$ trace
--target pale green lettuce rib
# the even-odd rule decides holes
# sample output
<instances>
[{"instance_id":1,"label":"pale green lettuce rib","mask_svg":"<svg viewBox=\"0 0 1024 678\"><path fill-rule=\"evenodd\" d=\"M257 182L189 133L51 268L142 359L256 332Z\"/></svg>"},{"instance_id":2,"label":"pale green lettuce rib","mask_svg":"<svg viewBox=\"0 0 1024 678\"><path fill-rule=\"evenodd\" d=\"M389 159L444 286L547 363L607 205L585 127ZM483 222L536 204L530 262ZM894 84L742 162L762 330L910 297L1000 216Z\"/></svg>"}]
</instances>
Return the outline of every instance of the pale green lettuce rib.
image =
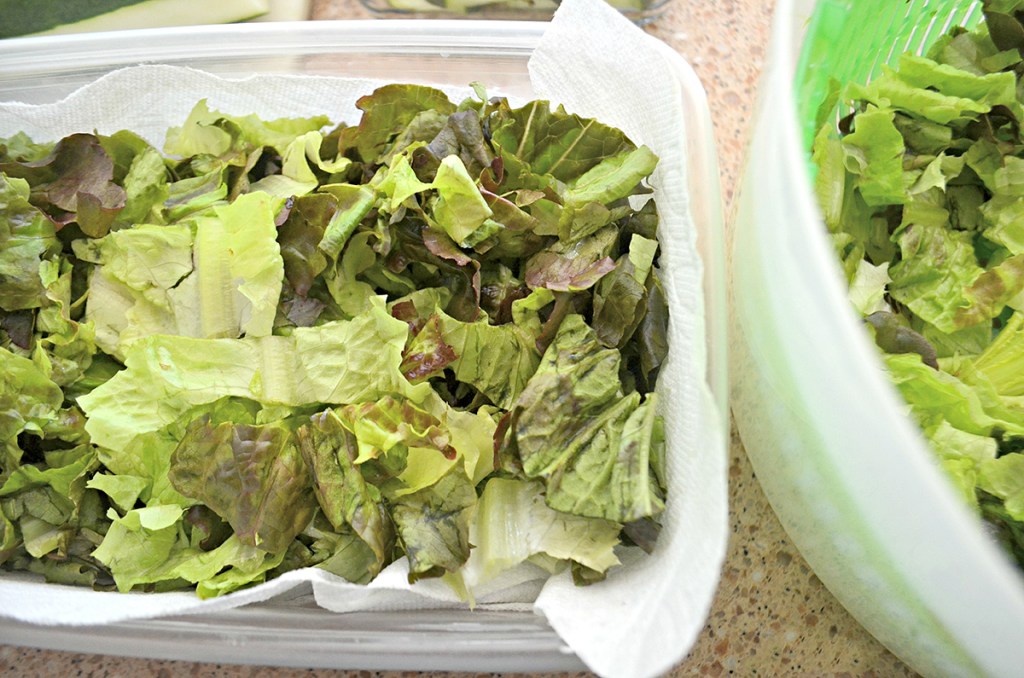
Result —
<instances>
[{"instance_id":1,"label":"pale green lettuce rib","mask_svg":"<svg viewBox=\"0 0 1024 678\"><path fill-rule=\"evenodd\" d=\"M315 327L296 329L292 335L236 339L198 339L182 337L154 336L137 341L127 353L126 369L78 401L89 418L86 428L95 444L115 450L123 449L136 438L169 425L190 408L228 396L247 398L268 405L298 406L313 403L342 404L362 402L397 393L420 403L431 393L430 384L410 385L399 371L408 326L388 314L382 298L373 297L367 312L348 321L338 321Z\"/></svg>"}]
</instances>

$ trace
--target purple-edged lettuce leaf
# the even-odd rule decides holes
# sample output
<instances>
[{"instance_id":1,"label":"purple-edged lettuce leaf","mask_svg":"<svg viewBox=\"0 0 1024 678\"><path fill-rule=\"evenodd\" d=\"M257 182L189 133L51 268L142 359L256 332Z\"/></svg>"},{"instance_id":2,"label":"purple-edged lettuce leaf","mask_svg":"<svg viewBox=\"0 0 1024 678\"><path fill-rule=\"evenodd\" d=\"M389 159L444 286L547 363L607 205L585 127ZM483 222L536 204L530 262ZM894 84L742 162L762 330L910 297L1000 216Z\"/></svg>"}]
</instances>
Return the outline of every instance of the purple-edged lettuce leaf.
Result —
<instances>
[{"instance_id":1,"label":"purple-edged lettuce leaf","mask_svg":"<svg viewBox=\"0 0 1024 678\"><path fill-rule=\"evenodd\" d=\"M444 125L444 117L455 112L455 107L444 93L433 88L419 85L397 85L386 85L359 99L356 104L363 113L357 127L346 128L342 133L342 144L349 143L358 152L360 159L367 163L375 163L386 150L389 143L409 127L423 112L433 112L441 114L437 119L439 123L423 141L431 141Z\"/></svg>"},{"instance_id":2,"label":"purple-edged lettuce leaf","mask_svg":"<svg viewBox=\"0 0 1024 678\"><path fill-rule=\"evenodd\" d=\"M334 529L339 531L348 526L373 552L375 562L368 574L372 578L392 560L395 538L394 527L384 505L380 491L373 485L366 482L357 464L358 448L356 436L351 433L334 411L328 410L312 418L311 422L299 428L296 433L301 454L312 475L313 488L321 510Z\"/></svg>"},{"instance_id":3,"label":"purple-edged lettuce leaf","mask_svg":"<svg viewBox=\"0 0 1024 678\"><path fill-rule=\"evenodd\" d=\"M433 485L398 499L391 505L391 515L397 529L398 537L409 560L409 582L424 578L441 576L447 572L455 572L467 561L470 551L469 532L470 508L475 505L477 497L472 483L461 467L454 466Z\"/></svg>"},{"instance_id":4,"label":"purple-edged lettuce leaf","mask_svg":"<svg viewBox=\"0 0 1024 678\"><path fill-rule=\"evenodd\" d=\"M664 508L662 492L651 468L651 459L661 453L652 449L665 444L659 439L654 394L643 399L638 392L623 394L619 378L620 356L617 350L604 348L580 315L567 315L535 374L516 402L512 434L525 476L546 481L546 502L551 508L568 513L626 523L659 514Z\"/></svg>"},{"instance_id":5,"label":"purple-edged lettuce leaf","mask_svg":"<svg viewBox=\"0 0 1024 678\"><path fill-rule=\"evenodd\" d=\"M89 134L73 134L59 141L48 156L42 159L23 163L15 162L0 162L0 173L27 180L32 187L31 202L42 210L58 225L77 223L82 232L91 237L99 237L106 234L114 220L126 203L125 189L114 182L114 164L96 136Z\"/></svg>"},{"instance_id":6,"label":"purple-edged lettuce leaf","mask_svg":"<svg viewBox=\"0 0 1024 678\"><path fill-rule=\"evenodd\" d=\"M169 475L172 484L182 495L196 499L213 510L233 528L235 534L242 543L273 553L283 551L311 520L316 507L309 470L300 452L293 432L282 424L254 425L225 423L214 426L206 418L197 420L189 427L172 456Z\"/></svg>"},{"instance_id":7,"label":"purple-edged lettuce leaf","mask_svg":"<svg viewBox=\"0 0 1024 678\"><path fill-rule=\"evenodd\" d=\"M53 223L37 208L30 203L30 185L23 179L7 176L0 172L0 310L9 311L37 308L44 304L44 285L40 277L39 270L41 261L55 256L60 250Z\"/></svg>"}]
</instances>

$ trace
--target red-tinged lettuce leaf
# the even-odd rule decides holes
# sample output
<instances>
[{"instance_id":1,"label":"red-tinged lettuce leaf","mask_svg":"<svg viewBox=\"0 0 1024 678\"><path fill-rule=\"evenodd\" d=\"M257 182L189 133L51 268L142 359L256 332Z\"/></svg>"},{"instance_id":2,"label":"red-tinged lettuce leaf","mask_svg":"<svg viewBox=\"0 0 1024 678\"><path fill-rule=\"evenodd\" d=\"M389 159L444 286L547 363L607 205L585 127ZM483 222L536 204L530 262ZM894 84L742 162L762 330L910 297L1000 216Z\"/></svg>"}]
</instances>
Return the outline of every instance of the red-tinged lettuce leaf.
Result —
<instances>
[{"instance_id":1,"label":"red-tinged lettuce leaf","mask_svg":"<svg viewBox=\"0 0 1024 678\"><path fill-rule=\"evenodd\" d=\"M62 139L46 157L40 160L24 163L10 162L0 163L0 171L10 176L26 179L32 187L32 203L41 208L59 225L77 222L83 233L91 237L100 237L108 231L111 224L126 203L126 192L113 181L114 164L96 136L89 134L74 134Z\"/></svg>"},{"instance_id":2,"label":"red-tinged lettuce leaf","mask_svg":"<svg viewBox=\"0 0 1024 678\"><path fill-rule=\"evenodd\" d=\"M438 316L431 316L413 337L409 347L405 350L400 368L401 372L410 382L415 383L440 374L458 358L453 348L445 341L443 329Z\"/></svg>"},{"instance_id":3,"label":"red-tinged lettuce leaf","mask_svg":"<svg viewBox=\"0 0 1024 678\"><path fill-rule=\"evenodd\" d=\"M445 368L451 368L456 380L473 386L497 406L506 409L510 407L535 371L540 358L536 345L536 337L523 328L513 323L496 326L489 324L486 314L474 322L463 322L439 311L428 323L435 322L440 326L440 338L435 331L422 332L411 341L405 352L405 357L421 354L440 363L448 358L448 349L454 353L455 359L446 362Z\"/></svg>"},{"instance_id":4,"label":"red-tinged lettuce leaf","mask_svg":"<svg viewBox=\"0 0 1024 678\"><path fill-rule=\"evenodd\" d=\"M328 224L337 211L337 199L327 194L317 193L296 198L285 222L278 229L277 239L283 260L285 277L300 298L307 296L315 280L328 266L327 259L318 246L322 240Z\"/></svg>"},{"instance_id":5,"label":"red-tinged lettuce leaf","mask_svg":"<svg viewBox=\"0 0 1024 678\"><path fill-rule=\"evenodd\" d=\"M454 459L456 454L450 443L449 435L441 426L437 418L408 400L387 396L377 401L344 406L336 410L339 421L355 435L358 446L358 455L353 463L360 464L377 457L398 445L409 447L432 448L448 459Z\"/></svg>"},{"instance_id":6,"label":"red-tinged lettuce leaf","mask_svg":"<svg viewBox=\"0 0 1024 678\"><path fill-rule=\"evenodd\" d=\"M604 346L622 348L631 337L641 321L646 310L645 297L647 293L645 285L652 268L658 246L657 242L635 234L631 239L628 253L619 258L613 271L602 279L595 290L593 305L594 310L592 325Z\"/></svg>"},{"instance_id":7,"label":"red-tinged lettuce leaf","mask_svg":"<svg viewBox=\"0 0 1024 678\"><path fill-rule=\"evenodd\" d=\"M527 261L525 269L525 280L530 289L545 288L557 291L577 291L589 289L615 268L615 262L611 257L618 238L618 229L609 225L591 236L569 244L559 242L536 254Z\"/></svg>"},{"instance_id":8,"label":"red-tinged lettuce leaf","mask_svg":"<svg viewBox=\"0 0 1024 678\"><path fill-rule=\"evenodd\" d=\"M22 310L12 312L0 311L0 348L13 349L19 349L26 351L31 348L33 339L35 319L35 312L28 310Z\"/></svg>"},{"instance_id":9,"label":"red-tinged lettuce leaf","mask_svg":"<svg viewBox=\"0 0 1024 678\"><path fill-rule=\"evenodd\" d=\"M470 551L469 532L470 510L477 498L474 487L461 466L455 465L433 485L398 499L391 505L391 515L396 526L399 539L409 560L409 583L419 579L442 576L447 572L455 572L467 561Z\"/></svg>"},{"instance_id":10,"label":"red-tinged lettuce leaf","mask_svg":"<svg viewBox=\"0 0 1024 678\"><path fill-rule=\"evenodd\" d=\"M456 112L448 116L442 129L426 148L439 161L451 155L458 156L471 175L476 177L493 162L495 156L485 136L479 112L472 108Z\"/></svg>"},{"instance_id":11,"label":"red-tinged lettuce leaf","mask_svg":"<svg viewBox=\"0 0 1024 678\"><path fill-rule=\"evenodd\" d=\"M525 476L545 480L547 505L559 511L625 523L655 515L664 508L659 489L652 476L651 460L659 455L651 449L662 443L653 436L657 429L653 395L642 401L637 391L624 396L619 379L620 355L617 350L603 348L594 333L578 314L567 315L537 370L516 403L512 433Z\"/></svg>"},{"instance_id":12,"label":"red-tinged lettuce leaf","mask_svg":"<svg viewBox=\"0 0 1024 678\"><path fill-rule=\"evenodd\" d=\"M45 290L39 271L41 261L60 253L60 244L56 237L53 223L29 201L30 192L29 185L22 179L12 178L0 174L0 310L13 311L37 308L45 303Z\"/></svg>"},{"instance_id":13,"label":"red-tinged lettuce leaf","mask_svg":"<svg viewBox=\"0 0 1024 678\"><path fill-rule=\"evenodd\" d=\"M450 292L445 308L446 312L457 319L469 321L478 318L480 305L480 263L468 253L460 249L445 233L431 227L422 227L412 221L403 221L394 228L397 245L388 258L388 267L392 272L401 273L409 269L412 264L421 264L415 268L417 288L444 288Z\"/></svg>"},{"instance_id":14,"label":"red-tinged lettuce leaf","mask_svg":"<svg viewBox=\"0 0 1024 678\"><path fill-rule=\"evenodd\" d=\"M311 520L317 505L311 486L310 474L297 447L292 433L282 425L253 426L224 423L213 426L205 416L190 426L172 456L168 477L177 491L206 505L229 523L242 543L273 553L282 552Z\"/></svg>"},{"instance_id":15,"label":"red-tinged lettuce leaf","mask_svg":"<svg viewBox=\"0 0 1024 678\"><path fill-rule=\"evenodd\" d=\"M481 307L488 315L492 324L501 325L512 321L512 304L518 300L525 298L530 294L529 288L520 280L514 277L512 270L500 263L487 267L482 273L481 296Z\"/></svg>"},{"instance_id":16,"label":"red-tinged lettuce leaf","mask_svg":"<svg viewBox=\"0 0 1024 678\"><path fill-rule=\"evenodd\" d=\"M369 95L360 98L356 104L363 113L358 126L345 128L342 132L340 143L343 147L355 148L362 160L367 163L376 163L390 141L414 121L421 112L433 110L447 116L455 112L455 106L442 91L425 86L393 84L380 87Z\"/></svg>"},{"instance_id":17,"label":"red-tinged lettuce leaf","mask_svg":"<svg viewBox=\"0 0 1024 678\"><path fill-rule=\"evenodd\" d=\"M635 149L635 145L620 131L593 120L567 113L561 106L552 111L548 102L534 101L519 109L511 109L506 102L500 104L490 118L493 142L498 146L508 172L510 162L526 162L533 174L549 174L561 182L568 182L581 176L604 160Z\"/></svg>"},{"instance_id":18,"label":"red-tinged lettuce leaf","mask_svg":"<svg viewBox=\"0 0 1024 678\"><path fill-rule=\"evenodd\" d=\"M301 539L294 541L290 550L297 551L290 559L286 557L285 566L291 558L297 562L287 569L312 566L325 570L350 582L358 584L367 584L375 577L374 573L378 565L378 560L373 551L361 537L349 528L337 531L331 526L322 513L318 513L313 522L305 530ZM308 540L312 540L307 550L301 545Z\"/></svg>"},{"instance_id":19,"label":"red-tinged lettuce leaf","mask_svg":"<svg viewBox=\"0 0 1024 678\"><path fill-rule=\"evenodd\" d=\"M639 357L640 382L645 391L653 391L659 369L668 354L668 334L669 306L656 268L649 279L644 314L635 335L635 343Z\"/></svg>"},{"instance_id":20,"label":"red-tinged lettuce leaf","mask_svg":"<svg viewBox=\"0 0 1024 678\"><path fill-rule=\"evenodd\" d=\"M340 531L346 526L350 527L373 552L376 562L369 572L371 579L390 562L395 542L394 528L383 504L379 490L365 481L356 463L358 448L356 437L349 431L334 411L326 410L296 431L299 447L306 464L312 473L313 487L322 512L335 530Z\"/></svg>"}]
</instances>

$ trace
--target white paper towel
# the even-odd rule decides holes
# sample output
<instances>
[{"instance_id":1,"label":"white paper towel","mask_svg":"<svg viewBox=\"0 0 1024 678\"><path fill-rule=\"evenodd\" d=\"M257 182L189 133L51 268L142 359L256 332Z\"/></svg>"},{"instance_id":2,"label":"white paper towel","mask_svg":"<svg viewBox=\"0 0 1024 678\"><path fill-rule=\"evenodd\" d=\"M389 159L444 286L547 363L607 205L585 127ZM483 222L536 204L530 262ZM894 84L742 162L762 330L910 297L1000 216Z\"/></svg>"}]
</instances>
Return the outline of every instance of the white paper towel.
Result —
<instances>
[{"instance_id":1,"label":"white paper towel","mask_svg":"<svg viewBox=\"0 0 1024 678\"><path fill-rule=\"evenodd\" d=\"M652 676L669 669L685 655L703 624L717 584L726 541L726 455L721 419L707 386L702 274L688 198L685 121L681 118L679 81L662 45L599 0L564 0L529 65L536 96L563 103L568 110L620 127L636 142L649 145L662 159L652 181L661 219L662 265L670 309L670 357L659 375L669 451L669 494L662 533L652 556L625 549L622 567L615 568L604 583L576 588L567 573L543 582L533 567L516 568L478 593L478 604L520 607L543 613L562 638L591 669L603 676ZM93 130L106 134L128 127L159 147L168 126L182 122L197 99L207 98L212 109L237 114L256 113L266 118L346 113L351 123L357 120L356 100L382 82L314 76L265 75L236 81L173 66L142 66L111 73L56 104L39 106L0 102L0 138L22 130L37 140L54 140L73 132ZM205 602L190 593L118 594L40 583L32 578L6 574L0 577L0 615L38 624L93 624L166 615L198 614L311 591L320 606L339 612L464 606L442 581L428 579L409 586L405 560L392 564L369 586L356 586L318 569L295 571L268 583ZM456 100L469 95L469 87L442 87Z\"/></svg>"}]
</instances>

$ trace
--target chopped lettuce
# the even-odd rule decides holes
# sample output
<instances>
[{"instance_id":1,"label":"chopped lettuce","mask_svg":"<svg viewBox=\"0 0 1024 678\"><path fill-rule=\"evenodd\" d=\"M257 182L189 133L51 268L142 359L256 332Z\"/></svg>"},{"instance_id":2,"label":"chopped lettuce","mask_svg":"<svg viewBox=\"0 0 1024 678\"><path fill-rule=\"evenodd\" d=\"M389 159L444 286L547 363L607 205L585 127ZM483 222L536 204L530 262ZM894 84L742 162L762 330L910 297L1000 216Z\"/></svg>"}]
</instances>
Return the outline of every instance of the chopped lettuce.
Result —
<instances>
[{"instance_id":1,"label":"chopped lettuce","mask_svg":"<svg viewBox=\"0 0 1024 678\"><path fill-rule=\"evenodd\" d=\"M202 100L159 150L131 131L72 135L53 144L36 144L22 135L0 142L0 568L36 572L53 581L132 591L194 590L201 598L222 595L302 567L317 567L356 583L368 583L397 558L407 560L410 581L439 576L461 592L527 561L547 572L569 567L580 584L597 581L619 562L614 550L623 543L650 549L665 498L664 432L655 390L658 368L667 355L668 305L658 277L657 209L646 181L658 158L615 129L537 101L518 109L477 89L477 98L456 105L437 89L390 84L359 99L360 123L329 128L327 117L269 119L214 111ZM952 164L943 160L918 180L922 191L944 183ZM993 469L990 491L1007 488Z\"/></svg>"},{"instance_id":2,"label":"chopped lettuce","mask_svg":"<svg viewBox=\"0 0 1024 678\"><path fill-rule=\"evenodd\" d=\"M850 301L872 333L888 372L958 493L992 526L992 533L1024 568L1024 380L1024 314L1024 155L1018 138L1024 111L1019 65L1024 29L1019 19L1019 2L983 2L986 22L971 32L958 29L939 39L925 56L906 54L866 85L849 82L844 93L853 110L839 125L826 124L815 139L812 157L818 168L815 191L850 285Z\"/></svg>"}]
</instances>

